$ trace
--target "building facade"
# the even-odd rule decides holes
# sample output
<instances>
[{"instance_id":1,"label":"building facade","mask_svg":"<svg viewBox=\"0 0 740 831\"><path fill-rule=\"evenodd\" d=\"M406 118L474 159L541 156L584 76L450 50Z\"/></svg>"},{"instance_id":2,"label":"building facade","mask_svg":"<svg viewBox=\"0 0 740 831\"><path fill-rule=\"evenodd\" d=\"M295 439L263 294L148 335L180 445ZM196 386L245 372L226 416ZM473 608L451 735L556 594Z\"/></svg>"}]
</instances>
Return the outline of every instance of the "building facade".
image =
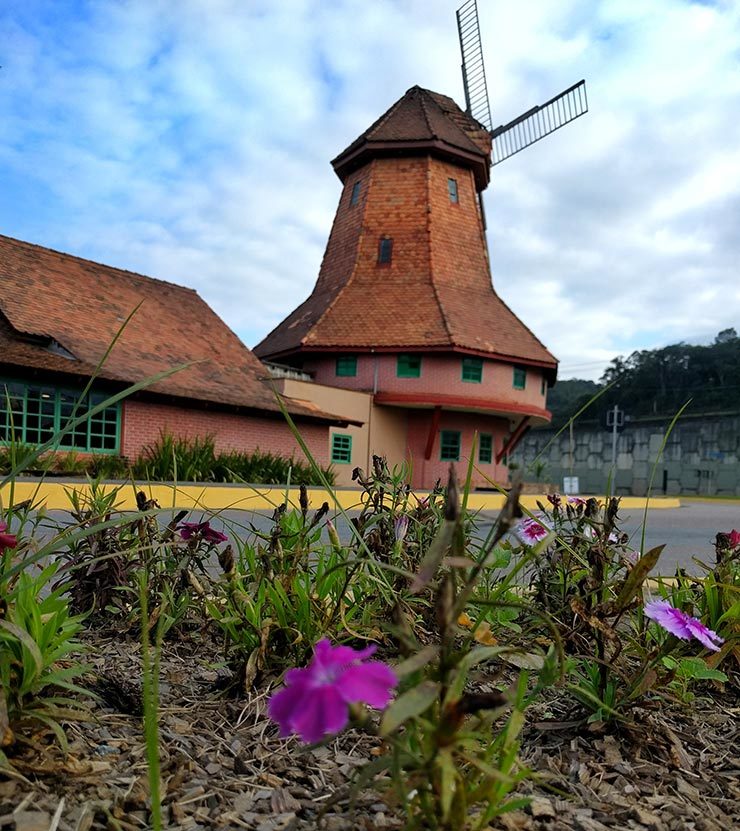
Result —
<instances>
[{"instance_id":1,"label":"building facade","mask_svg":"<svg viewBox=\"0 0 740 831\"><path fill-rule=\"evenodd\" d=\"M412 486L428 489L445 476L449 462L466 462L477 434L475 487L487 487L508 482L507 456L530 426L548 423L547 388L555 381L558 362L495 293L491 280L481 194L489 182L491 135L447 97L414 86L332 163L343 189L317 281L311 296L254 348L258 357L304 373L317 386L362 393L367 397L365 423L352 431L332 430L331 457L345 483L353 466L365 467L371 454L386 455L391 465L404 461L410 465ZM313 401L311 384L304 381L300 397Z\"/></svg>"}]
</instances>

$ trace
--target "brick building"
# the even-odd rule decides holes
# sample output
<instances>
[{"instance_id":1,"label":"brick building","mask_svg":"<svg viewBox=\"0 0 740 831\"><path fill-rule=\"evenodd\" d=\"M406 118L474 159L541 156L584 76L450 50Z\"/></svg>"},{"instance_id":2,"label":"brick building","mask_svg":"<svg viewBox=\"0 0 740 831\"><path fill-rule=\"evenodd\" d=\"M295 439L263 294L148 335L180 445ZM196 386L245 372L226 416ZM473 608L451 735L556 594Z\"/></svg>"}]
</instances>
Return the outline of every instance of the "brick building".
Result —
<instances>
[{"instance_id":1,"label":"brick building","mask_svg":"<svg viewBox=\"0 0 740 831\"><path fill-rule=\"evenodd\" d=\"M285 379L283 389L303 398L333 402L326 389L343 390L342 405L363 416L363 427L332 429L331 456L344 483L354 465L366 466L372 453L386 455L391 463L410 461L414 487L430 488L451 462L465 462L477 431L479 438L474 485L508 481L507 456L529 427L551 420L546 407L547 388L556 378L557 360L499 298L491 283L481 192L488 186L491 156L491 135L447 97L414 86L331 163L344 187L313 294L253 349L260 358L304 372L304 380Z\"/></svg>"},{"instance_id":2,"label":"brick building","mask_svg":"<svg viewBox=\"0 0 740 831\"><path fill-rule=\"evenodd\" d=\"M85 409L136 383L183 364L187 367L105 409L62 438L61 450L117 454L133 459L163 431L190 438L212 435L219 450L262 450L302 458L272 391L267 370L193 290L0 236L0 442L8 441L12 433L23 442L42 444L69 420L85 386L127 318L131 318L102 365L87 401L80 402ZM329 462L329 427L349 424L346 418L329 414L316 405L287 398L286 405L318 463Z\"/></svg>"}]
</instances>

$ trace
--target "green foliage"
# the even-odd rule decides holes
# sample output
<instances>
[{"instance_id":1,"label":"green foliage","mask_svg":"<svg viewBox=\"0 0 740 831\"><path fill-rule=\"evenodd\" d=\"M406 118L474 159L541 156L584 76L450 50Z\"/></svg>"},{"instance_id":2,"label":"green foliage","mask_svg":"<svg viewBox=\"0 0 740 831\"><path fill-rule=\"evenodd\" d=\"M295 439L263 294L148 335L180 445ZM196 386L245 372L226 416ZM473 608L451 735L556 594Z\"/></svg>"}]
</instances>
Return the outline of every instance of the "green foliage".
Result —
<instances>
[{"instance_id":1,"label":"green foliage","mask_svg":"<svg viewBox=\"0 0 740 831\"><path fill-rule=\"evenodd\" d=\"M239 482L262 484L284 484L289 481L295 484L317 485L322 483L313 473L310 465L300 461L257 450L248 454L236 451L216 453L214 437L209 436L191 439L176 437L168 433L162 433L156 442L145 450L132 467L134 477L156 481ZM321 471L331 485L334 481L334 473L330 467Z\"/></svg>"},{"instance_id":2,"label":"green foliage","mask_svg":"<svg viewBox=\"0 0 740 831\"><path fill-rule=\"evenodd\" d=\"M0 602L0 747L6 749L29 730L42 725L52 730L64 747L66 741L59 721L83 717L85 713L79 702L63 693L89 694L74 682L85 672L85 667L73 658L81 649L75 639L82 627L82 617L69 615L69 604L60 589L48 592L57 569L57 564L51 564L35 576L23 572ZM0 748L0 762L6 760Z\"/></svg>"}]
</instances>

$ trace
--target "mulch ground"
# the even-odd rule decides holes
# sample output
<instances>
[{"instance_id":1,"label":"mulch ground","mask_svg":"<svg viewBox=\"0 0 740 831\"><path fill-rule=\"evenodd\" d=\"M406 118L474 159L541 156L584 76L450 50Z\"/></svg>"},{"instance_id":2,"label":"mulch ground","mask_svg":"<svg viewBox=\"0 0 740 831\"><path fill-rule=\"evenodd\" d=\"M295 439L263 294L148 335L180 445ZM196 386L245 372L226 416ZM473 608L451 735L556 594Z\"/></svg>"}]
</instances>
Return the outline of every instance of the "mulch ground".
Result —
<instances>
[{"instance_id":1,"label":"mulch ground","mask_svg":"<svg viewBox=\"0 0 740 831\"><path fill-rule=\"evenodd\" d=\"M214 666L210 644L166 644L162 660L160 722L164 815L169 827L188 829L249 829L255 831L362 831L401 828L400 819L375 791L350 799L353 773L378 750L372 738L347 732L328 746L306 751L297 741L282 741L264 713L268 691L235 700L217 692L223 671ZM740 697L737 686L728 686L685 707L663 705L658 709L635 711L632 726L608 733L568 722L556 699L529 711L522 762L536 772L536 778L523 784L520 793L533 796L530 808L501 816L490 828L511 831L601 831L606 828L658 831L727 831L740 827ZM69 754L29 749L14 757L18 775L0 775L0 829L20 831L132 831L147 828L147 768L140 714L140 656L137 642L97 636L89 661L97 677L101 701L93 706L91 721L68 725Z\"/></svg>"}]
</instances>

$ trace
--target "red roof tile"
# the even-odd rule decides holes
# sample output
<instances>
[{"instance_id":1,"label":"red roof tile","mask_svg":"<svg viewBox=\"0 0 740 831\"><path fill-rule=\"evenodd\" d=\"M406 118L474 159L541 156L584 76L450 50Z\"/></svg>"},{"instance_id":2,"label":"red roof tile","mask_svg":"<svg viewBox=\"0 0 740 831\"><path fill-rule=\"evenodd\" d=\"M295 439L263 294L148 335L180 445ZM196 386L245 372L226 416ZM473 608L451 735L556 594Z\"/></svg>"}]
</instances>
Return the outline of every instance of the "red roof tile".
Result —
<instances>
[{"instance_id":1,"label":"red roof tile","mask_svg":"<svg viewBox=\"0 0 740 831\"><path fill-rule=\"evenodd\" d=\"M126 384L136 383L182 363L196 363L147 388L148 392L249 409L278 412L279 408L272 392L263 379L268 375L266 368L193 290L0 235L0 310L7 322L0 326L0 364L89 377L127 317L139 306L99 373L101 378ZM288 409L294 416L345 421L304 403L287 400ZM52 339L75 357L70 358L50 352L43 339ZM35 336L30 341L22 335Z\"/></svg>"}]
</instances>

